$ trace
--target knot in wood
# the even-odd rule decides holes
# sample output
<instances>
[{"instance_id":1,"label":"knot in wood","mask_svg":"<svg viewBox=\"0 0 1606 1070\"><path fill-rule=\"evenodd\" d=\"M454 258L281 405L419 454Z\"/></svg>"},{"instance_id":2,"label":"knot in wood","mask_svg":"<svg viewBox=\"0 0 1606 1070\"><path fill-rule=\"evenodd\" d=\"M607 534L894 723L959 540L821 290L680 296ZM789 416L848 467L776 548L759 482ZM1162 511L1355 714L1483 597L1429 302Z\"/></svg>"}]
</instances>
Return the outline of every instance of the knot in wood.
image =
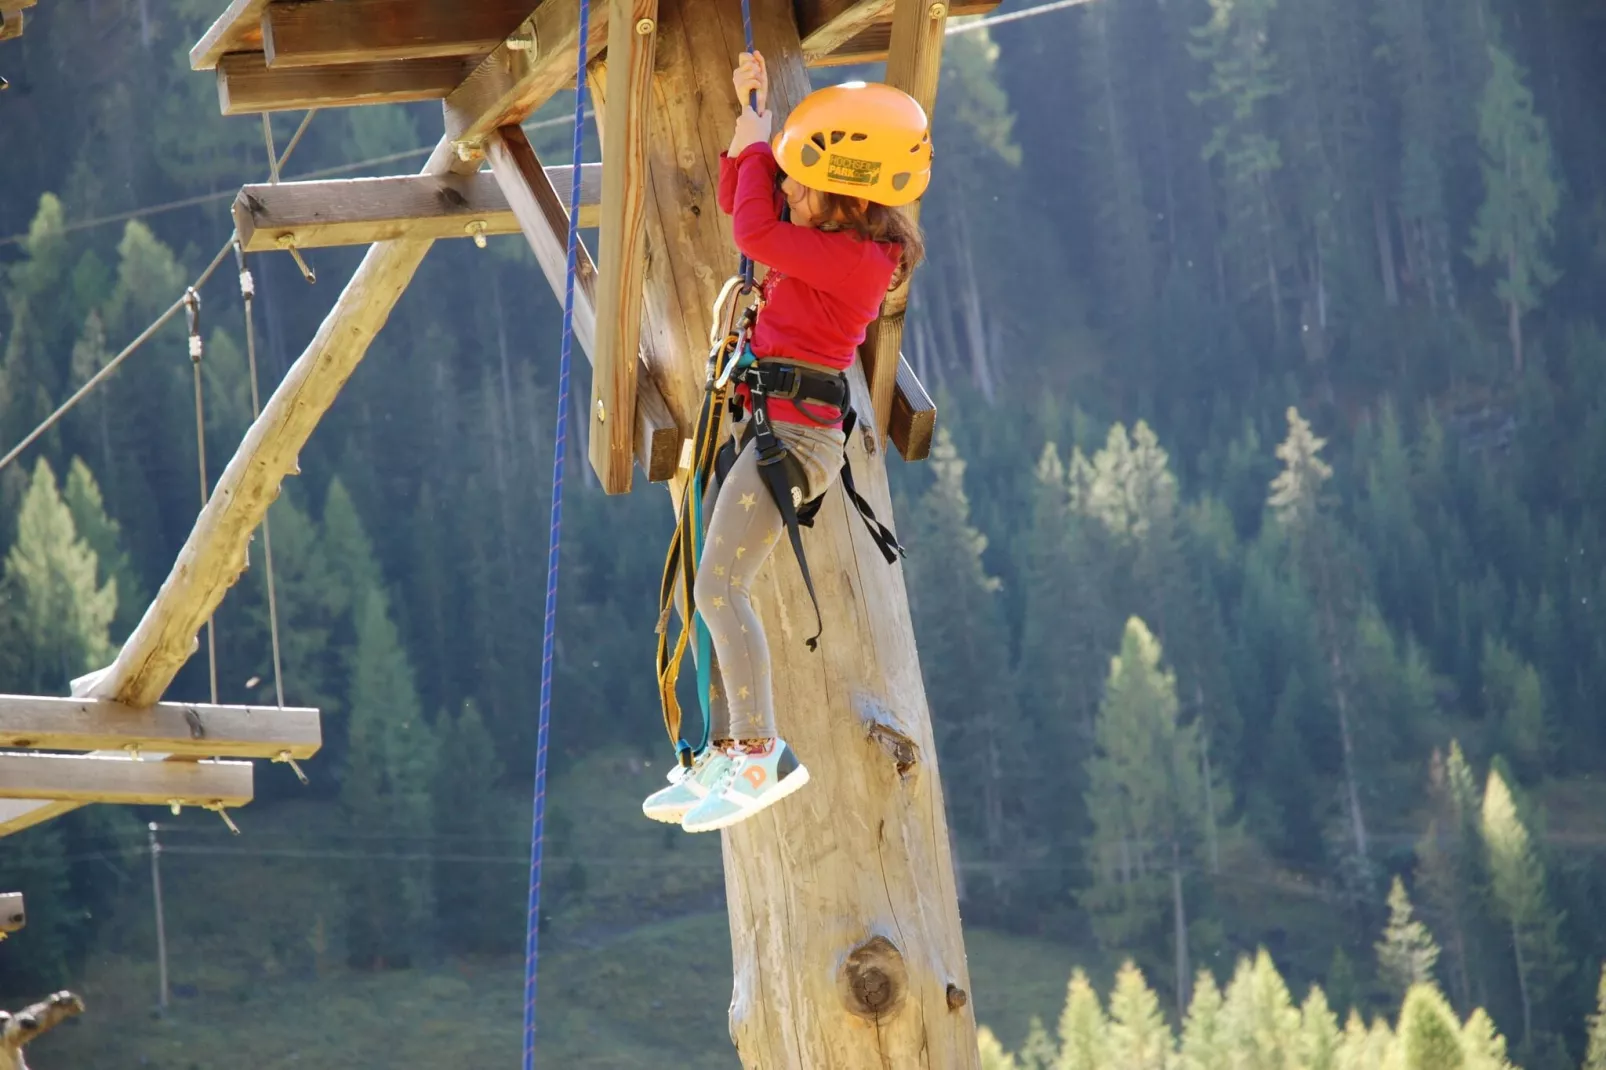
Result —
<instances>
[{"instance_id":1,"label":"knot in wood","mask_svg":"<svg viewBox=\"0 0 1606 1070\"><path fill-rule=\"evenodd\" d=\"M900 951L885 936L875 936L850 952L839 975L839 986L844 1004L852 1014L874 1021L883 1019L897 1012L906 998L908 986L907 969Z\"/></svg>"},{"instance_id":2,"label":"knot in wood","mask_svg":"<svg viewBox=\"0 0 1606 1070\"><path fill-rule=\"evenodd\" d=\"M968 1003L968 996L967 991L950 982L946 989L946 999L948 1008L953 1012L962 1008Z\"/></svg>"}]
</instances>

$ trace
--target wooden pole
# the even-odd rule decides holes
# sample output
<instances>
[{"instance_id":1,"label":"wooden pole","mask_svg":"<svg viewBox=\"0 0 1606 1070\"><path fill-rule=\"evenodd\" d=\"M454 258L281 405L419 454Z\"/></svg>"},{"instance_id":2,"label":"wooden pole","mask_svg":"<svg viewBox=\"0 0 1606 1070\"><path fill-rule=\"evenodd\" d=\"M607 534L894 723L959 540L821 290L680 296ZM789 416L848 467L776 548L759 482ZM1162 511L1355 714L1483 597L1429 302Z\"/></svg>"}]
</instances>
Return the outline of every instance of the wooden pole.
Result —
<instances>
[{"instance_id":1,"label":"wooden pole","mask_svg":"<svg viewBox=\"0 0 1606 1070\"><path fill-rule=\"evenodd\" d=\"M887 566L836 488L804 536L826 629L815 654L804 647L813 619L795 560L783 543L760 574L753 592L771 645L778 727L811 770L812 783L796 796L723 834L735 982L729 1027L743 1065L751 1070L976 1070L979 1058L936 753L913 635L902 569ZM738 261L729 223L714 204L719 154L728 142L738 109L729 74L744 44L739 0L661 0L648 163L647 327L666 399L679 417L685 415L701 389L712 301ZM788 0L751 0L756 43L768 61L776 123L810 89L792 7ZM858 485L882 518L891 515L884 455L878 435L856 433L848 448ZM857 365L850 375L859 412L870 412L867 384Z\"/></svg>"},{"instance_id":2,"label":"wooden pole","mask_svg":"<svg viewBox=\"0 0 1606 1070\"><path fill-rule=\"evenodd\" d=\"M169 990L167 952L165 937L164 905L160 871L160 858L161 848L158 838L158 825L152 821L148 826L148 839L151 858L151 869L157 945L159 981L159 1009L165 1014L169 1003Z\"/></svg>"}]
</instances>

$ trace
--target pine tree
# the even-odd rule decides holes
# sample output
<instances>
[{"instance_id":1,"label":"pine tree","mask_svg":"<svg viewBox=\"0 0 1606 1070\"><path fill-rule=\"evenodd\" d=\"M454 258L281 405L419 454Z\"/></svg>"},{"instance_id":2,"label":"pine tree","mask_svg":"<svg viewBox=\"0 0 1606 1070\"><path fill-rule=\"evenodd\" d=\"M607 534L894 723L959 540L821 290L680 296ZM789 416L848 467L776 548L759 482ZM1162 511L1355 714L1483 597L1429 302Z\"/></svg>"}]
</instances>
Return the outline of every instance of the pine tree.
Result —
<instances>
[{"instance_id":1,"label":"pine tree","mask_svg":"<svg viewBox=\"0 0 1606 1070\"><path fill-rule=\"evenodd\" d=\"M1536 669L1495 636L1485 634L1481 662L1483 711L1486 721L1494 730L1503 752L1509 754L1521 769L1537 774L1543 769L1550 750L1549 732L1546 724L1542 683Z\"/></svg>"},{"instance_id":2,"label":"pine tree","mask_svg":"<svg viewBox=\"0 0 1606 1070\"><path fill-rule=\"evenodd\" d=\"M1300 1030L1296 1065L1303 1070L1337 1070L1340 1038L1337 1020L1322 989L1313 985L1300 1009Z\"/></svg>"},{"instance_id":3,"label":"pine tree","mask_svg":"<svg viewBox=\"0 0 1606 1070\"><path fill-rule=\"evenodd\" d=\"M1493 1020L1483 1008L1475 1008L1462 1028L1462 1046L1465 1057L1464 1070L1513 1070L1507 1058L1507 1046L1505 1038L1498 1033ZM1588 1070L1595 1070L1592 1065Z\"/></svg>"},{"instance_id":4,"label":"pine tree","mask_svg":"<svg viewBox=\"0 0 1606 1070\"><path fill-rule=\"evenodd\" d=\"M935 479L923 498L910 566L909 590L935 724L941 725L940 750L955 784L947 797L960 833L979 839L990 857L997 858L1015 842L1008 800L1019 795L1007 782L1021 762L1020 717L1008 681L1008 648L997 595L1001 583L987 572L981 558L988 539L971 525L969 501L964 488L965 465L946 430L939 429L929 462Z\"/></svg>"},{"instance_id":5,"label":"pine tree","mask_svg":"<svg viewBox=\"0 0 1606 1070\"><path fill-rule=\"evenodd\" d=\"M1482 805L1481 827L1488 860L1494 905L1509 931L1522 1004L1523 1046L1531 1051L1536 1045L1535 1008L1543 1009L1559 978L1562 961L1559 932L1561 917L1550 905L1544 864L1534 846L1505 776L1496 768L1490 770Z\"/></svg>"},{"instance_id":6,"label":"pine tree","mask_svg":"<svg viewBox=\"0 0 1606 1070\"><path fill-rule=\"evenodd\" d=\"M1339 944L1334 946L1326 976L1326 992L1333 1008L1346 1016L1356 1007L1358 988L1353 965L1343 946Z\"/></svg>"},{"instance_id":7,"label":"pine tree","mask_svg":"<svg viewBox=\"0 0 1606 1070\"><path fill-rule=\"evenodd\" d=\"M1465 1053L1459 1024L1454 1013L1438 990L1430 984L1415 984L1407 992L1400 1012L1397 1041L1402 1051L1404 1070L1460 1070L1465 1064Z\"/></svg>"},{"instance_id":8,"label":"pine tree","mask_svg":"<svg viewBox=\"0 0 1606 1070\"><path fill-rule=\"evenodd\" d=\"M1412 917L1412 906L1402 880L1396 875L1392 881L1388 899L1390 917L1381 940L1375 945L1380 978L1402 1000L1413 985L1432 985L1434 967L1439 955L1439 948L1425 925Z\"/></svg>"},{"instance_id":9,"label":"pine tree","mask_svg":"<svg viewBox=\"0 0 1606 1070\"><path fill-rule=\"evenodd\" d=\"M398 844L429 842L434 825L431 798L435 745L429 725L423 720L409 664L381 591L369 590L357 608L356 637L348 695L349 751L341 785L341 804L353 827L366 833L394 835ZM429 862L408 861L367 861L349 868L347 875L347 955L354 967L366 969L400 967L417 962L428 946L425 941L433 906L433 882Z\"/></svg>"},{"instance_id":10,"label":"pine tree","mask_svg":"<svg viewBox=\"0 0 1606 1070\"><path fill-rule=\"evenodd\" d=\"M1352 624L1345 603L1343 577L1337 573L1338 546L1324 488L1334 471L1320 455L1325 443L1292 406L1287 411L1289 435L1275 450L1285 469L1272 481L1268 505L1291 540L1294 565L1315 605L1340 735L1347 813L1356 858L1365 864L1370 857L1361 800L1348 651Z\"/></svg>"},{"instance_id":11,"label":"pine tree","mask_svg":"<svg viewBox=\"0 0 1606 1070\"><path fill-rule=\"evenodd\" d=\"M1241 957L1225 995L1222 1016L1225 1048L1233 1054L1233 1066L1251 1068L1270 1068L1295 1065L1300 1043L1300 1014L1293 1005L1289 991L1267 952L1262 949L1254 958Z\"/></svg>"},{"instance_id":12,"label":"pine tree","mask_svg":"<svg viewBox=\"0 0 1606 1070\"><path fill-rule=\"evenodd\" d=\"M1020 1070L1014 1058L1007 1052L997 1038L987 1026L982 1025L977 1028L977 1036L980 1061L980 1070Z\"/></svg>"},{"instance_id":13,"label":"pine tree","mask_svg":"<svg viewBox=\"0 0 1606 1070\"><path fill-rule=\"evenodd\" d=\"M1096 993L1082 968L1075 968L1067 987L1067 994L1057 1029L1061 1045L1059 1059L1052 1070L1100 1070L1108 1065L1108 1023Z\"/></svg>"},{"instance_id":14,"label":"pine tree","mask_svg":"<svg viewBox=\"0 0 1606 1070\"><path fill-rule=\"evenodd\" d=\"M1141 971L1129 960L1117 972L1109 1003L1108 1053L1111 1065L1128 1070L1165 1070L1173 1054L1174 1041L1171 1031L1160 1009L1157 997L1145 980Z\"/></svg>"},{"instance_id":15,"label":"pine tree","mask_svg":"<svg viewBox=\"0 0 1606 1070\"><path fill-rule=\"evenodd\" d=\"M1429 823L1417 845L1417 882L1440 933L1445 934L1450 994L1460 1009L1472 1004L1473 942L1477 924L1482 876L1478 862L1479 851L1478 804L1476 788L1459 744L1452 741L1447 758L1436 748L1431 757L1428 793L1430 809Z\"/></svg>"},{"instance_id":16,"label":"pine tree","mask_svg":"<svg viewBox=\"0 0 1606 1070\"><path fill-rule=\"evenodd\" d=\"M70 466L62 497L72 515L75 528L97 557L97 582L104 585L110 582L117 594L118 609L111 627L118 636L126 636L138 622L149 601L132 562L120 543L121 526L106 514L101 492L93 474L82 460L75 457Z\"/></svg>"},{"instance_id":17,"label":"pine tree","mask_svg":"<svg viewBox=\"0 0 1606 1070\"><path fill-rule=\"evenodd\" d=\"M1184 1023L1178 1054L1178 1070L1229 1070L1233 1065L1232 1054L1226 1046L1222 1019L1223 999L1214 977L1208 969L1200 969L1194 982L1192 996Z\"/></svg>"},{"instance_id":18,"label":"pine tree","mask_svg":"<svg viewBox=\"0 0 1606 1070\"><path fill-rule=\"evenodd\" d=\"M23 644L9 652L17 659L15 687L26 693L66 693L73 678L104 665L112 653L108 630L118 605L115 580L97 583L98 560L95 551L76 531L71 510L59 493L56 477L47 461L39 459L19 512L16 540L6 556L1 588L6 596L0 608L10 620L12 634L25 637Z\"/></svg>"},{"instance_id":19,"label":"pine tree","mask_svg":"<svg viewBox=\"0 0 1606 1070\"><path fill-rule=\"evenodd\" d=\"M1174 676L1160 667L1161 648L1140 619L1132 618L1124 631L1120 655L1113 660L1095 734L1097 749L1089 760L1088 807L1094 830L1088 847L1095 878L1082 897L1103 946L1133 952L1155 948L1169 919L1179 1007L1186 1007L1187 929L1182 874L1184 864L1197 856L1204 841L1202 764L1196 725L1179 725Z\"/></svg>"},{"instance_id":20,"label":"pine tree","mask_svg":"<svg viewBox=\"0 0 1606 1070\"><path fill-rule=\"evenodd\" d=\"M464 841L485 840L496 830L505 826L508 815L495 790L506 772L498 748L473 700L467 700L455 719L442 714L438 719L439 748L434 771L434 828L443 836L461 837ZM517 944L512 935L520 930L522 901L514 874L490 863L442 862L435 865L436 912L451 948L464 953L507 951Z\"/></svg>"},{"instance_id":21,"label":"pine tree","mask_svg":"<svg viewBox=\"0 0 1606 1070\"><path fill-rule=\"evenodd\" d=\"M1603 963L1597 988L1596 1011L1588 1017L1587 1047L1583 1070L1606 1070L1606 963Z\"/></svg>"},{"instance_id":22,"label":"pine tree","mask_svg":"<svg viewBox=\"0 0 1606 1070\"><path fill-rule=\"evenodd\" d=\"M1015 1057L1019 1070L1054 1070L1054 1065L1058 1058L1058 1053L1040 1018L1034 1015L1029 1022L1027 1037L1022 1047Z\"/></svg>"},{"instance_id":23,"label":"pine tree","mask_svg":"<svg viewBox=\"0 0 1606 1070\"><path fill-rule=\"evenodd\" d=\"M1561 187L1545 120L1535 113L1533 97L1523 71L1502 47L1489 45L1490 72L1478 105L1478 139L1482 152L1484 195L1473 229L1469 256L1479 267L1495 261L1503 273L1495 292L1506 309L1514 369L1520 374L1525 366L1521 316L1539 306L1541 293L1559 277L1546 255L1561 197Z\"/></svg>"}]
</instances>

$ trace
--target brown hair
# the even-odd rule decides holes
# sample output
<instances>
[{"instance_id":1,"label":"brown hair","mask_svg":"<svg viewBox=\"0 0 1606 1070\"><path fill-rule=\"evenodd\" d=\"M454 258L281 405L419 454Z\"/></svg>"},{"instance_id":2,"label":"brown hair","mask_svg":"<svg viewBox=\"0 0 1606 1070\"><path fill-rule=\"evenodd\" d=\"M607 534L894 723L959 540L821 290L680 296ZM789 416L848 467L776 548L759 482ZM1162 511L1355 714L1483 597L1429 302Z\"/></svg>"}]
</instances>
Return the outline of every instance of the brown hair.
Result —
<instances>
[{"instance_id":1,"label":"brown hair","mask_svg":"<svg viewBox=\"0 0 1606 1070\"><path fill-rule=\"evenodd\" d=\"M832 229L852 230L863 240L898 244L901 248L900 262L889 288L896 288L904 281L924 257L924 239L918 223L910 216L898 209L832 192L819 191L825 218L833 220Z\"/></svg>"}]
</instances>

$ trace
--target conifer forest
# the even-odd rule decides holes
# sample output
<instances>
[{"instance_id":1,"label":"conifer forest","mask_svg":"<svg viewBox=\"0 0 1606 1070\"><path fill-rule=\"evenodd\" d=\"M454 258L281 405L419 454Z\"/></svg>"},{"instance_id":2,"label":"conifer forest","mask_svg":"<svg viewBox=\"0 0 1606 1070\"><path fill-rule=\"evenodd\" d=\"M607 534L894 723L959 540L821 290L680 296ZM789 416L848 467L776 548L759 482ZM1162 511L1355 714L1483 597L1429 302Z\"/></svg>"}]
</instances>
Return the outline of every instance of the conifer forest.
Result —
<instances>
[{"instance_id":1,"label":"conifer forest","mask_svg":"<svg viewBox=\"0 0 1606 1070\"><path fill-rule=\"evenodd\" d=\"M932 134L937 158L903 352L938 402L938 439L926 462L890 461L895 517L941 768L987 1070L1198 1067L1606 1068L1606 317L1606 7L1597 0L1097 0L948 37ZM517 1041L560 309L519 236L439 243L307 448L270 515L283 700L323 710L324 748L303 770L262 761L236 837L206 811L88 807L0 841L0 888L27 894L28 927L0 945L0 995L14 1007L72 985L90 1011L30 1051L37 1067L443 1066L386 1051L448 1042L467 1066L507 1063ZM180 295L230 234L233 195L268 172L260 120L219 116L214 78L189 69L188 53L224 0L47 0L0 61L0 453L10 449ZM570 451L552 726L542 1000L552 1066L735 1067L723 1019L731 990L719 843L640 818L670 763L653 669L658 581L674 520L661 487L605 498L580 448ZM194 385L181 315L0 473L0 694L67 695L69 680L107 664L169 571L200 506ZM361 248L308 250L313 285L284 253L255 254L254 354L231 258L202 292L204 448L215 479L252 419L251 356L264 398L302 350L361 255ZM413 173L440 134L436 103L320 112L285 165L285 179ZM273 705L277 693L262 542L213 621L220 700ZM572 90L525 124L543 158L565 157ZM159 840L170 992L157 993L151 873ZM206 700L206 635L169 696ZM818 86L880 69L815 69ZM302 115L273 119L281 153ZM222 1043L249 1035L258 1061Z\"/></svg>"}]
</instances>

